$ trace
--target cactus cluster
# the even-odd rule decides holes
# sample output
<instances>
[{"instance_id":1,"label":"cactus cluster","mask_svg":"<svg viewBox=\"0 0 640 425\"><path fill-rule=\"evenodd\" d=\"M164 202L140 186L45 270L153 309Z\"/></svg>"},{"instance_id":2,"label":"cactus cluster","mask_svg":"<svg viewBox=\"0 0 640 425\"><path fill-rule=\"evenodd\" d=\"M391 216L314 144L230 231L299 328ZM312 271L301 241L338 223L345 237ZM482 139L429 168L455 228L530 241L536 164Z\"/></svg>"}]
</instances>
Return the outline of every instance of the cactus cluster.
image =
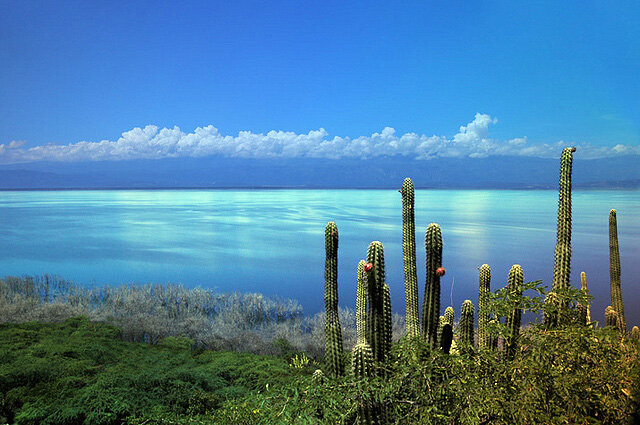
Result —
<instances>
[{"instance_id":1,"label":"cactus cluster","mask_svg":"<svg viewBox=\"0 0 640 425\"><path fill-rule=\"evenodd\" d=\"M327 371L329 375L334 377L344 375L343 346L341 329L338 312L338 266L337 262L338 244L338 229L335 222L329 222L326 227L325 232L325 248L326 252L325 269L325 289L324 293L325 311L325 355Z\"/></svg>"},{"instance_id":2,"label":"cactus cluster","mask_svg":"<svg viewBox=\"0 0 640 425\"><path fill-rule=\"evenodd\" d=\"M442 267L442 236L440 226L434 222L428 225L425 238L426 260L426 277L425 290L422 313L422 328L423 336L428 342L433 349L436 345L438 321L440 309L440 279L444 270Z\"/></svg>"},{"instance_id":3,"label":"cactus cluster","mask_svg":"<svg viewBox=\"0 0 640 425\"><path fill-rule=\"evenodd\" d=\"M507 287L510 301L512 302L512 307L509 316L507 316L505 324L507 328L507 337L505 340L505 354L510 358L514 357L520 330L522 311L521 302L524 280L522 267L516 263L510 269L508 277L508 285Z\"/></svg>"},{"instance_id":4,"label":"cactus cluster","mask_svg":"<svg viewBox=\"0 0 640 425\"><path fill-rule=\"evenodd\" d=\"M415 224L414 201L414 188L411 178L406 178L400 191L402 196L403 226L403 257L405 281L406 319L407 335L410 337L418 337L420 333L418 287L416 261Z\"/></svg>"},{"instance_id":5,"label":"cactus cluster","mask_svg":"<svg viewBox=\"0 0 640 425\"><path fill-rule=\"evenodd\" d=\"M615 209L611 209L609 216L609 237L610 259L610 282L611 302L613 308L617 314L617 325L621 332L626 334L626 324L621 290L620 273L620 260L618 239L617 230L617 213Z\"/></svg>"},{"instance_id":6,"label":"cactus cluster","mask_svg":"<svg viewBox=\"0 0 640 425\"><path fill-rule=\"evenodd\" d=\"M572 183L571 178L573 153L577 148L564 148L561 157L557 227L557 241L554 256L554 270L552 287L555 292L570 287L571 236L571 189ZM563 301L557 306L561 308L567 307Z\"/></svg>"}]
</instances>

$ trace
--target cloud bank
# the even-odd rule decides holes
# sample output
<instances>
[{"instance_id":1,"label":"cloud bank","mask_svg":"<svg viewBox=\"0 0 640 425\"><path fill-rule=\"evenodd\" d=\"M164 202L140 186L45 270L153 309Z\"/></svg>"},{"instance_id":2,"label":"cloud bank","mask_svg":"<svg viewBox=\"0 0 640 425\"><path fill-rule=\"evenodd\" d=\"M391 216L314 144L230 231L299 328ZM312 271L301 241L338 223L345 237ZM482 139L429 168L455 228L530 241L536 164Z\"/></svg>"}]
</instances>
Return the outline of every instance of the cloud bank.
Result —
<instances>
[{"instance_id":1,"label":"cloud bank","mask_svg":"<svg viewBox=\"0 0 640 425\"><path fill-rule=\"evenodd\" d=\"M485 114L477 113L473 121L464 126L452 137L419 135L415 133L397 134L393 128L386 127L379 133L355 138L332 136L323 128L304 134L281 131L271 131L265 134L240 131L237 136L223 135L213 126L199 127L189 134L177 127L160 129L152 124L125 132L117 141L103 140L99 142L83 141L66 145L50 144L26 148L23 140L0 145L0 163L47 161L91 161L199 157L215 155L226 157L253 158L368 158L380 156L402 156L409 159L426 160L441 157L485 157L497 155L543 157L557 158L563 146L577 146L581 157L586 159L635 154L640 154L640 146L618 144L612 147L599 147L586 143L573 143L561 141L550 144L532 144L524 137L501 141L489 138L489 126L497 123L497 119Z\"/></svg>"}]
</instances>

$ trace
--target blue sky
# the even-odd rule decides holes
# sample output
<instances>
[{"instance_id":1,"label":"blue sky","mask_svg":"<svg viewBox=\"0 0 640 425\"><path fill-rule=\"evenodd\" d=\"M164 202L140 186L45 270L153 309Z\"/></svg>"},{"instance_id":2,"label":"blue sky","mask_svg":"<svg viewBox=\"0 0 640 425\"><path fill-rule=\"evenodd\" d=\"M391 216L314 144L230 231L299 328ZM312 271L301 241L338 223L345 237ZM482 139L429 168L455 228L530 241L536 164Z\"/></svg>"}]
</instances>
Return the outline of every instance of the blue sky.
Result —
<instances>
[{"instance_id":1,"label":"blue sky","mask_svg":"<svg viewBox=\"0 0 640 425\"><path fill-rule=\"evenodd\" d=\"M399 154L421 159L443 156L486 156L494 154L557 155L558 147L575 143L587 157L640 154L640 1L601 2L469 2L445 1L395 2L115 2L18 2L0 1L0 162L150 158L215 155L251 157L336 157L356 155L359 149L374 154Z\"/></svg>"}]
</instances>

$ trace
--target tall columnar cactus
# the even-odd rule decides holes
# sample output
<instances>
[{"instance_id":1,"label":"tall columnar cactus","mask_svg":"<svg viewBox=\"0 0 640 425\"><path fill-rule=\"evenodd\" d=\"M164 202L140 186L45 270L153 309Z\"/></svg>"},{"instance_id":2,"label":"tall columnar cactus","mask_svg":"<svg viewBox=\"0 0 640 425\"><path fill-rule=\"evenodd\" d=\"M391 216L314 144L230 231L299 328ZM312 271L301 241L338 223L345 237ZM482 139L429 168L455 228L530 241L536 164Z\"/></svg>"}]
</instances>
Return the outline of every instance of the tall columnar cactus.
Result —
<instances>
[{"instance_id":1,"label":"tall columnar cactus","mask_svg":"<svg viewBox=\"0 0 640 425\"><path fill-rule=\"evenodd\" d=\"M505 324L507 328L507 337L505 341L505 352L508 358L514 358L516 347L520 331L522 308L523 275L523 271L520 265L516 264L511 267L508 277L508 290L509 298L512 304L512 308L510 313L506 320Z\"/></svg>"},{"instance_id":2,"label":"tall columnar cactus","mask_svg":"<svg viewBox=\"0 0 640 425\"><path fill-rule=\"evenodd\" d=\"M403 213L403 253L405 284L406 312L406 317L407 335L410 337L416 337L420 335L418 287L416 260L415 225L414 202L414 188L411 178L406 178L401 189L399 190L402 195Z\"/></svg>"},{"instance_id":3,"label":"tall columnar cactus","mask_svg":"<svg viewBox=\"0 0 640 425\"><path fill-rule=\"evenodd\" d=\"M577 323L582 325L586 325L590 323L589 310L589 306L588 302L580 302L577 306L576 310L577 316ZM586 276L585 272L581 272L581 292L586 295L588 292Z\"/></svg>"},{"instance_id":4,"label":"tall columnar cactus","mask_svg":"<svg viewBox=\"0 0 640 425\"><path fill-rule=\"evenodd\" d=\"M444 316L444 320L446 321L444 322L449 324L453 327L454 324L455 314L453 307L449 306L445 309Z\"/></svg>"},{"instance_id":5,"label":"tall columnar cactus","mask_svg":"<svg viewBox=\"0 0 640 425\"><path fill-rule=\"evenodd\" d=\"M343 347L338 311L337 257L338 247L338 230L335 222L329 222L326 227L325 232L325 247L326 251L325 272L325 292L324 296L325 304L325 356L328 373L332 376L340 376L344 374Z\"/></svg>"},{"instance_id":6,"label":"tall columnar cactus","mask_svg":"<svg viewBox=\"0 0 640 425\"><path fill-rule=\"evenodd\" d=\"M487 311L488 305L488 299L490 291L491 270L488 264L483 264L479 269L479 287L478 310L478 346L480 350L489 348L489 334L487 328L490 318L489 312Z\"/></svg>"},{"instance_id":7,"label":"tall columnar cactus","mask_svg":"<svg viewBox=\"0 0 640 425\"><path fill-rule=\"evenodd\" d=\"M361 379L367 376L371 376L373 371L373 353L371 347L368 343L366 337L366 307L367 285L366 264L363 260L358 263L357 276L356 313L356 326L357 342L352 352L352 372L356 378Z\"/></svg>"},{"instance_id":8,"label":"tall columnar cactus","mask_svg":"<svg viewBox=\"0 0 640 425\"><path fill-rule=\"evenodd\" d=\"M375 361L384 361L388 354L388 350L390 346L390 329L388 329L385 317L385 273L383 244L375 240L369 245L367 257L368 264L364 267L367 274L368 314L367 315L367 342L371 345Z\"/></svg>"},{"instance_id":9,"label":"tall columnar cactus","mask_svg":"<svg viewBox=\"0 0 640 425\"><path fill-rule=\"evenodd\" d=\"M617 324L620 330L626 335L626 323L622 298L620 276L620 261L617 228L617 224L616 209L611 209L609 216L609 237L610 259L610 286L612 307L617 312Z\"/></svg>"},{"instance_id":10,"label":"tall columnar cactus","mask_svg":"<svg viewBox=\"0 0 640 425\"><path fill-rule=\"evenodd\" d=\"M442 316L439 316L438 326L436 336L436 346L440 347L441 336L442 334L442 330L445 324L446 324L444 316L440 315Z\"/></svg>"},{"instance_id":11,"label":"tall columnar cactus","mask_svg":"<svg viewBox=\"0 0 640 425\"><path fill-rule=\"evenodd\" d=\"M389 354L391 350L392 340L392 311L391 306L390 289L386 282L383 286L383 310L382 308L383 316L383 350L385 354L385 358Z\"/></svg>"},{"instance_id":12,"label":"tall columnar cactus","mask_svg":"<svg viewBox=\"0 0 640 425\"><path fill-rule=\"evenodd\" d=\"M436 345L438 320L440 309L440 278L444 273L444 268L442 268L442 247L443 247L441 230L439 225L435 223L428 224L425 238L426 260L426 276L425 291L422 312L422 328L423 336L429 343L433 349Z\"/></svg>"},{"instance_id":13,"label":"tall columnar cactus","mask_svg":"<svg viewBox=\"0 0 640 425\"><path fill-rule=\"evenodd\" d=\"M636 341L640 340L640 329L637 327L639 326L633 326L631 335L632 339L632 340Z\"/></svg>"},{"instance_id":14,"label":"tall columnar cactus","mask_svg":"<svg viewBox=\"0 0 640 425\"><path fill-rule=\"evenodd\" d=\"M469 347L473 348L474 342L474 306L471 300L465 300L462 305L461 310L461 316L459 324L459 335L461 343Z\"/></svg>"},{"instance_id":15,"label":"tall columnar cactus","mask_svg":"<svg viewBox=\"0 0 640 425\"><path fill-rule=\"evenodd\" d=\"M571 191L572 181L571 179L573 154L577 148L573 147L563 149L561 157L558 210L557 227L557 242L554 255L554 271L552 288L554 292L570 287L571 234ZM559 307L563 308L566 307L566 301L561 301Z\"/></svg>"},{"instance_id":16,"label":"tall columnar cactus","mask_svg":"<svg viewBox=\"0 0 640 425\"><path fill-rule=\"evenodd\" d=\"M617 327L618 315L614 308L612 306L608 306L605 310L605 325L608 327Z\"/></svg>"}]
</instances>

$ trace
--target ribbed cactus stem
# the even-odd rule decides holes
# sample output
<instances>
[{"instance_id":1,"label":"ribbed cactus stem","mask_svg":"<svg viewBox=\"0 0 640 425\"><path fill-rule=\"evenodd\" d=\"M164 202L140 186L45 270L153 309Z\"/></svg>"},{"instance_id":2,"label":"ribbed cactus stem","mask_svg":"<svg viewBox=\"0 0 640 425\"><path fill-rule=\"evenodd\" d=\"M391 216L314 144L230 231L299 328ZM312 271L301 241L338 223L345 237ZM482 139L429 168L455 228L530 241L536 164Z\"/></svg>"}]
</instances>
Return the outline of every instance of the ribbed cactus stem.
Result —
<instances>
[{"instance_id":1,"label":"ribbed cactus stem","mask_svg":"<svg viewBox=\"0 0 640 425\"><path fill-rule=\"evenodd\" d=\"M407 335L410 337L416 337L420 335L418 288L416 261L415 224L414 201L414 188L411 178L406 178L400 191L402 196L403 214L403 255L405 282L406 316Z\"/></svg>"},{"instance_id":2,"label":"ribbed cactus stem","mask_svg":"<svg viewBox=\"0 0 640 425\"><path fill-rule=\"evenodd\" d=\"M578 324L586 325L590 322L590 318L589 303L585 301L586 302L580 302L577 307L577 318ZM581 292L584 294L588 294L587 281L585 272L581 272Z\"/></svg>"},{"instance_id":3,"label":"ribbed cactus stem","mask_svg":"<svg viewBox=\"0 0 640 425\"><path fill-rule=\"evenodd\" d=\"M453 339L453 330L451 325L447 323L443 324L442 332L440 338L440 348L444 353L449 354Z\"/></svg>"},{"instance_id":4,"label":"ribbed cactus stem","mask_svg":"<svg viewBox=\"0 0 640 425\"><path fill-rule=\"evenodd\" d=\"M373 372L373 354L371 348L368 343L362 342L355 345L352 351L352 373L356 379L361 379L372 376Z\"/></svg>"},{"instance_id":5,"label":"ribbed cactus stem","mask_svg":"<svg viewBox=\"0 0 640 425\"><path fill-rule=\"evenodd\" d=\"M523 276L523 271L520 265L516 264L511 267L508 277L508 290L509 298L512 304L512 308L510 313L506 320L505 324L507 328L507 337L505 341L505 351L508 358L513 358L515 353L520 330L522 311L522 295L524 279Z\"/></svg>"},{"instance_id":6,"label":"ribbed cactus stem","mask_svg":"<svg viewBox=\"0 0 640 425\"><path fill-rule=\"evenodd\" d=\"M474 306L471 300L465 300L461 307L461 316L459 324L459 335L461 343L469 347L473 348L474 342Z\"/></svg>"},{"instance_id":7,"label":"ribbed cactus stem","mask_svg":"<svg viewBox=\"0 0 640 425\"><path fill-rule=\"evenodd\" d=\"M344 376L343 347L341 329L338 312L338 285L337 281L338 277L337 263L338 241L338 228L334 222L329 222L326 227L325 232L325 248L326 252L325 269L325 290L324 294L325 308L325 361L329 375L334 376Z\"/></svg>"},{"instance_id":8,"label":"ribbed cactus stem","mask_svg":"<svg viewBox=\"0 0 640 425\"><path fill-rule=\"evenodd\" d=\"M439 316L439 320L438 325L436 337L436 346L440 346L442 331L443 328L446 322L444 316L440 315L442 316Z\"/></svg>"},{"instance_id":9,"label":"ribbed cactus stem","mask_svg":"<svg viewBox=\"0 0 640 425\"><path fill-rule=\"evenodd\" d=\"M636 341L640 340L640 328L639 330L638 326L633 326L631 334L632 340Z\"/></svg>"},{"instance_id":10,"label":"ribbed cactus stem","mask_svg":"<svg viewBox=\"0 0 640 425\"><path fill-rule=\"evenodd\" d=\"M371 347L375 361L384 361L388 355L387 346L385 341L387 337L385 319L384 317L385 281L384 254L382 242L374 241L369 245L367 257L367 261L371 266L365 267L367 275L367 288L368 302L367 325L367 341Z\"/></svg>"},{"instance_id":11,"label":"ribbed cactus stem","mask_svg":"<svg viewBox=\"0 0 640 425\"><path fill-rule=\"evenodd\" d=\"M444 318L445 322L449 324L453 327L455 318L455 312L452 306L448 306L445 310L444 314Z\"/></svg>"},{"instance_id":12,"label":"ribbed cactus stem","mask_svg":"<svg viewBox=\"0 0 640 425\"><path fill-rule=\"evenodd\" d=\"M610 286L612 307L617 312L617 325L621 331L626 335L626 325L623 302L622 299L620 275L620 260L617 227L617 214L615 209L611 209L609 216L609 237L610 259Z\"/></svg>"},{"instance_id":13,"label":"ribbed cactus stem","mask_svg":"<svg viewBox=\"0 0 640 425\"><path fill-rule=\"evenodd\" d=\"M315 384L320 384L324 383L325 379L325 376L321 369L316 369L313 374L312 377L313 382L317 383Z\"/></svg>"},{"instance_id":14,"label":"ribbed cactus stem","mask_svg":"<svg viewBox=\"0 0 640 425\"><path fill-rule=\"evenodd\" d=\"M614 308L612 306L608 306L605 310L605 325L608 327L618 327L617 323L618 321L618 315Z\"/></svg>"},{"instance_id":15,"label":"ribbed cactus stem","mask_svg":"<svg viewBox=\"0 0 640 425\"><path fill-rule=\"evenodd\" d=\"M557 223L557 242L554 255L554 271L552 289L557 292L570 286L571 235L571 192L572 182L571 178L573 153L576 149L576 147L563 149L561 157L559 188L558 214ZM560 308L566 307L566 302L561 302ZM561 320L565 316L561 315Z\"/></svg>"},{"instance_id":16,"label":"ribbed cactus stem","mask_svg":"<svg viewBox=\"0 0 640 425\"><path fill-rule=\"evenodd\" d=\"M367 313L366 309L367 301L367 275L365 269L366 263L363 259L358 263L357 272L356 306L356 328L357 342L358 344L366 342L366 323Z\"/></svg>"},{"instance_id":17,"label":"ribbed cactus stem","mask_svg":"<svg viewBox=\"0 0 640 425\"><path fill-rule=\"evenodd\" d=\"M487 310L490 290L491 270L488 264L483 264L479 269L479 287L478 310L478 345L480 350L489 348L489 334L487 328L491 316Z\"/></svg>"},{"instance_id":18,"label":"ribbed cactus stem","mask_svg":"<svg viewBox=\"0 0 640 425\"><path fill-rule=\"evenodd\" d=\"M435 348L436 336L440 306L440 281L442 265L442 250L443 246L441 230L439 225L434 222L428 225L425 237L426 261L426 276L425 291L422 312L422 330L423 336L429 343L432 348Z\"/></svg>"},{"instance_id":19,"label":"ribbed cactus stem","mask_svg":"<svg viewBox=\"0 0 640 425\"><path fill-rule=\"evenodd\" d=\"M392 340L392 314L390 294L390 289L386 282L383 286L383 333L382 337L383 345L384 359L388 356L391 350Z\"/></svg>"}]
</instances>

